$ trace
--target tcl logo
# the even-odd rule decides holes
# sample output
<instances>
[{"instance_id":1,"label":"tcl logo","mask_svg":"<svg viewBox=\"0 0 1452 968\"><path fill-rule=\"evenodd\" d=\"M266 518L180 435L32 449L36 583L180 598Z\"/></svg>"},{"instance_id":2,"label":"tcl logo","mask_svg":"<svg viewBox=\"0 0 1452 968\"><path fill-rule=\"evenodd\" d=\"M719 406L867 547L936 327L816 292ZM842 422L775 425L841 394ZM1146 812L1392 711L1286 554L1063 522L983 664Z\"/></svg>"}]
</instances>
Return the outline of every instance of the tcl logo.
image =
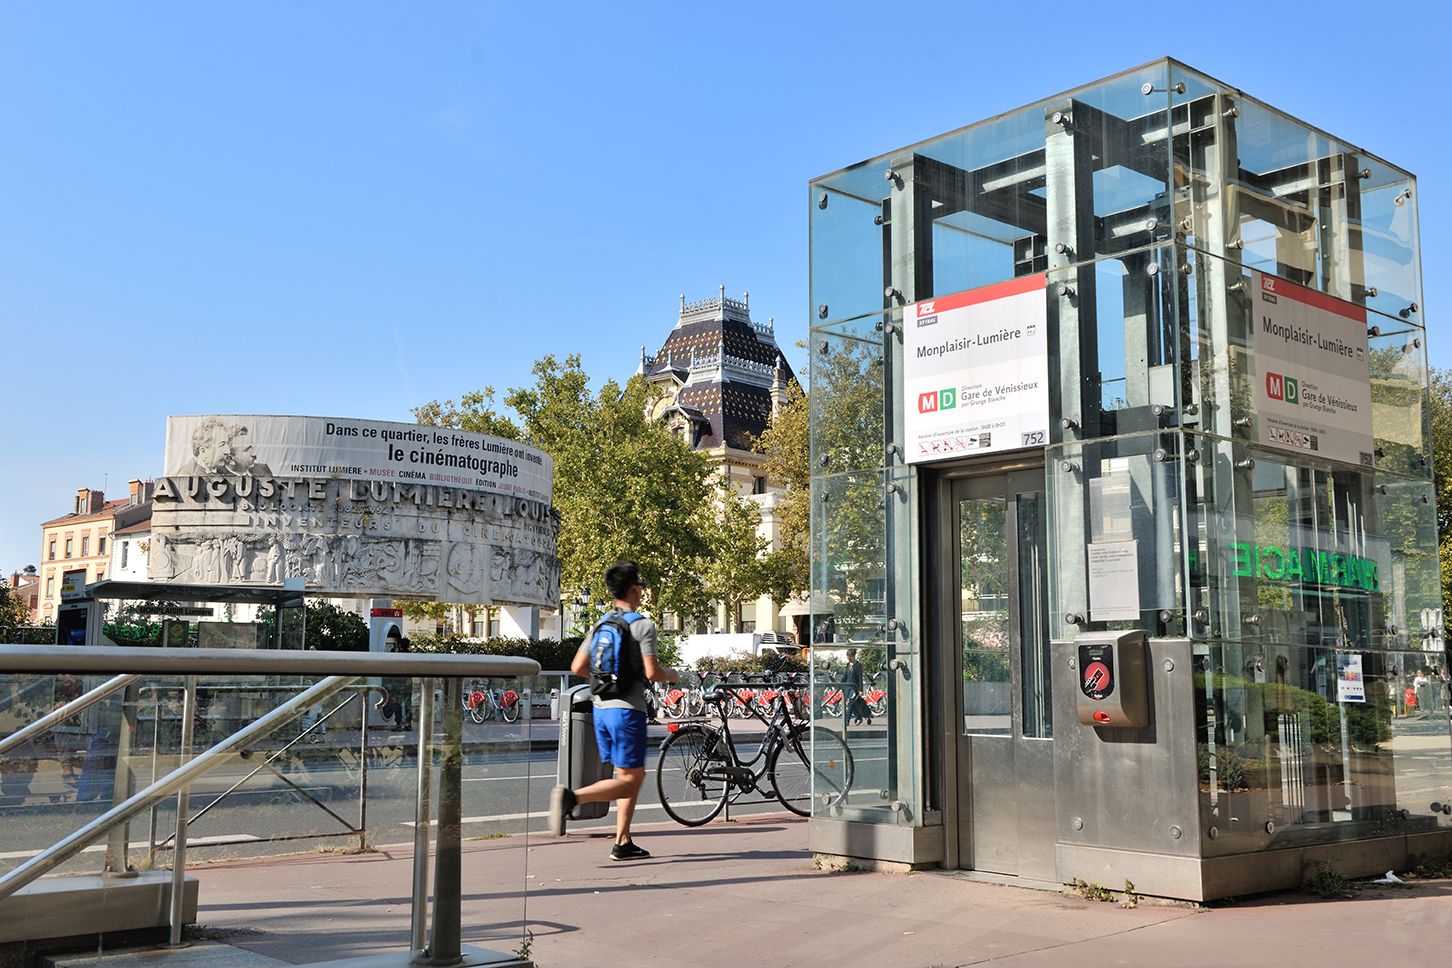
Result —
<instances>
[{"instance_id":1,"label":"tcl logo","mask_svg":"<svg viewBox=\"0 0 1452 968\"><path fill-rule=\"evenodd\" d=\"M920 316L929 315L934 311L935 301L927 301L919 305L917 315Z\"/></svg>"},{"instance_id":2,"label":"tcl logo","mask_svg":"<svg viewBox=\"0 0 1452 968\"><path fill-rule=\"evenodd\" d=\"M938 391L932 391L920 394L918 400L918 409L920 413L936 412L938 409Z\"/></svg>"},{"instance_id":3,"label":"tcl logo","mask_svg":"<svg viewBox=\"0 0 1452 968\"><path fill-rule=\"evenodd\" d=\"M1276 280L1274 277L1266 276L1262 276L1262 287L1263 291L1274 293Z\"/></svg>"}]
</instances>

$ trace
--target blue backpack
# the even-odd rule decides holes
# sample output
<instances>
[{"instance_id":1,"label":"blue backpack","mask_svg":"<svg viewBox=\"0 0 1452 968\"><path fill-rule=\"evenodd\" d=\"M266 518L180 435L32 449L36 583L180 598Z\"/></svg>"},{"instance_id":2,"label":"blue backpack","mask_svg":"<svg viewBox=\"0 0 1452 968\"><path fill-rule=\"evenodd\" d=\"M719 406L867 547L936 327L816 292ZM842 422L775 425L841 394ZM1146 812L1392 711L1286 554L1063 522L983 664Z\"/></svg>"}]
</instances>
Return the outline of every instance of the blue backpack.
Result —
<instances>
[{"instance_id":1,"label":"blue backpack","mask_svg":"<svg viewBox=\"0 0 1452 968\"><path fill-rule=\"evenodd\" d=\"M639 613L613 611L602 618L591 631L589 639L590 685L592 695L606 700L627 698L637 683L644 679L643 661L638 644L631 633L630 624L642 617Z\"/></svg>"}]
</instances>

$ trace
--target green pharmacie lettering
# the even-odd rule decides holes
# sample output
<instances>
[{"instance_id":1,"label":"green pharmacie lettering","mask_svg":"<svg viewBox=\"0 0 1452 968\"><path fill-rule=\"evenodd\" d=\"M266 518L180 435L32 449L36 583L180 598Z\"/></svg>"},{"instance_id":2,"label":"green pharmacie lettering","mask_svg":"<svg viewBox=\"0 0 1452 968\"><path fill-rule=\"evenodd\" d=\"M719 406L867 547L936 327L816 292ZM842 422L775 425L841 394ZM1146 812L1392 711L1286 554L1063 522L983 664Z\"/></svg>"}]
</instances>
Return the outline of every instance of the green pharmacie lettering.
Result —
<instances>
[{"instance_id":1,"label":"green pharmacie lettering","mask_svg":"<svg viewBox=\"0 0 1452 968\"><path fill-rule=\"evenodd\" d=\"M1372 592L1380 591L1377 562L1372 559L1309 548L1300 549L1280 546L1265 546L1243 542L1230 543L1232 572L1237 577L1292 581L1357 589Z\"/></svg>"}]
</instances>

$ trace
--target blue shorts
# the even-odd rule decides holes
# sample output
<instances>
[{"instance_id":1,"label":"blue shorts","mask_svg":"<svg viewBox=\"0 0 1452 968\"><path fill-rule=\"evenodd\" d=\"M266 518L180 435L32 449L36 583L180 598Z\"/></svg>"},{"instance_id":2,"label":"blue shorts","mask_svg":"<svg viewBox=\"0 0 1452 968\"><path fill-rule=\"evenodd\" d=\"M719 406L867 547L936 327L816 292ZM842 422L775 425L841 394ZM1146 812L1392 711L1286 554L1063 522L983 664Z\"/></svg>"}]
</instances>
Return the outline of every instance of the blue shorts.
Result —
<instances>
[{"instance_id":1,"label":"blue shorts","mask_svg":"<svg viewBox=\"0 0 1452 968\"><path fill-rule=\"evenodd\" d=\"M644 767L647 741L647 714L636 709L607 708L597 707L593 710L596 739L602 763L610 763L619 768L631 769Z\"/></svg>"}]
</instances>

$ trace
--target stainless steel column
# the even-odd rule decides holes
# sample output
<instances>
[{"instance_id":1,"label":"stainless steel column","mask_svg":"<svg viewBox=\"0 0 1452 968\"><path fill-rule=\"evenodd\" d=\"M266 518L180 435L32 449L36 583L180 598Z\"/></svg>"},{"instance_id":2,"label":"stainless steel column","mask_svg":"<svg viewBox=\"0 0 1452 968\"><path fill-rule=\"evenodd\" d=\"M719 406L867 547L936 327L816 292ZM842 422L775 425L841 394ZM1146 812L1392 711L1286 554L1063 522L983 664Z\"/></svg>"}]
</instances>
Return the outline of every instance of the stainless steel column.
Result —
<instances>
[{"instance_id":1,"label":"stainless steel column","mask_svg":"<svg viewBox=\"0 0 1452 968\"><path fill-rule=\"evenodd\" d=\"M440 778L433 923L429 962L434 965L451 965L461 962L461 907L462 715L461 680L455 676L444 680L443 713L444 747Z\"/></svg>"},{"instance_id":2,"label":"stainless steel column","mask_svg":"<svg viewBox=\"0 0 1452 968\"><path fill-rule=\"evenodd\" d=\"M170 901L170 929L169 946L182 947L182 925L185 882L185 869L189 783L178 788ZM179 765L190 759L194 733L193 723L196 707L196 676L186 676L183 703Z\"/></svg>"},{"instance_id":3,"label":"stainless steel column","mask_svg":"<svg viewBox=\"0 0 1452 968\"><path fill-rule=\"evenodd\" d=\"M411 944L415 958L424 953L427 947L428 911L429 844L431 825L431 795L432 791L431 748L434 730L434 700L435 680L430 677L421 680L418 716L417 790L414 850Z\"/></svg>"},{"instance_id":4,"label":"stainless steel column","mask_svg":"<svg viewBox=\"0 0 1452 968\"><path fill-rule=\"evenodd\" d=\"M113 804L123 802L131 796L134 790L133 776L129 764L137 722L137 705L139 697L139 687L134 677L123 690L121 712L118 718L118 729L113 782ZM136 872L130 868L128 861L129 821L114 829L108 841L104 872L109 876L122 877L136 876Z\"/></svg>"}]
</instances>

